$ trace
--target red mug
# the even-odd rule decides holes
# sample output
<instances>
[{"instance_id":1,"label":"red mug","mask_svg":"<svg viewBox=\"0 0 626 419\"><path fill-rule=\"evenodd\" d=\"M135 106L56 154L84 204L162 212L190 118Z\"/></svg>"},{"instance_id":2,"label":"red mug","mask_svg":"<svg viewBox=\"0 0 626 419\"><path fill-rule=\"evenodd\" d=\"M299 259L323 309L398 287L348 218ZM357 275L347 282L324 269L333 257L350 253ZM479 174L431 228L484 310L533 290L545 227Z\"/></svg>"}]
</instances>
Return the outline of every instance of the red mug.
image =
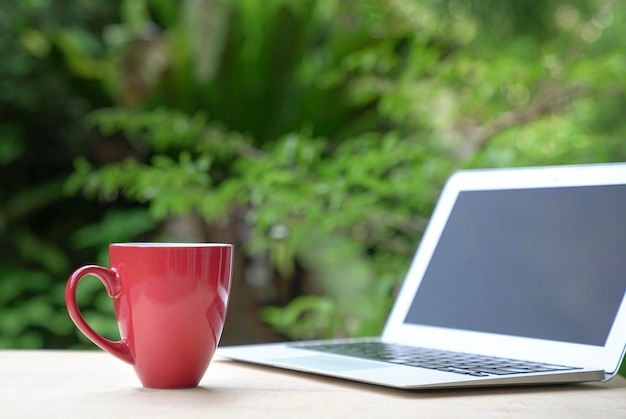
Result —
<instances>
[{"instance_id":1,"label":"red mug","mask_svg":"<svg viewBox=\"0 0 626 419\"><path fill-rule=\"evenodd\" d=\"M109 245L110 268L92 265L80 267L68 279L65 298L69 315L79 330L99 347L133 366L143 386L153 388L188 388L197 386L205 373L219 343L224 323L231 281L233 245L228 244L206 243L191 244L171 243L122 243ZM90 327L80 313L76 299L76 289L80 280L88 275L93 275L102 282L113 302L120 333L121 341L113 341L103 337Z\"/></svg>"}]
</instances>

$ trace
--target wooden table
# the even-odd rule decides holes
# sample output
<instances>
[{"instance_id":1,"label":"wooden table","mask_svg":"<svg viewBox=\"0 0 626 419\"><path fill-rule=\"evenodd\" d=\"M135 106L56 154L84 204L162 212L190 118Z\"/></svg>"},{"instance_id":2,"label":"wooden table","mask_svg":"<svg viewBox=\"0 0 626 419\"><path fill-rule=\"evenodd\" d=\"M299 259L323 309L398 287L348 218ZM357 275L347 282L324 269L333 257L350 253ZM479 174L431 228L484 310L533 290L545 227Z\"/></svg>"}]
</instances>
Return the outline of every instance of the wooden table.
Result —
<instances>
[{"instance_id":1,"label":"wooden table","mask_svg":"<svg viewBox=\"0 0 626 419\"><path fill-rule=\"evenodd\" d=\"M417 392L395 390L304 374L242 364L222 359L214 359L199 388L183 390L158 390L142 388L130 366L101 351L24 351L0 350L0 418L68 418L77 417L90 419L99 417L118 418L164 417L175 418L287 418L378 417L382 418L451 417L476 418L508 417L626 418L626 380L619 376L607 383L560 386L525 387L490 389L421 391Z\"/></svg>"}]
</instances>

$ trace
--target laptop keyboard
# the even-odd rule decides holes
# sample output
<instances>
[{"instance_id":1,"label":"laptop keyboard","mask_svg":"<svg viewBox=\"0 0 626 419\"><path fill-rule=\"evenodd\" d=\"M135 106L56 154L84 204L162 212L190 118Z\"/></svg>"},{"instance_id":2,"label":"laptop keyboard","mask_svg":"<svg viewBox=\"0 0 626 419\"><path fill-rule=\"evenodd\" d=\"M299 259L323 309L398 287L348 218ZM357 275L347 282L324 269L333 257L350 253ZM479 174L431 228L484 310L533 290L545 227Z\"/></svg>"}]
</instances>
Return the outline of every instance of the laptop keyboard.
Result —
<instances>
[{"instance_id":1,"label":"laptop keyboard","mask_svg":"<svg viewBox=\"0 0 626 419\"><path fill-rule=\"evenodd\" d=\"M360 341L361 342L335 343L301 343L289 345L299 348L350 356L397 364L481 377L528 373L573 370L578 368L565 366L486 356L456 352L415 347L389 343Z\"/></svg>"}]
</instances>

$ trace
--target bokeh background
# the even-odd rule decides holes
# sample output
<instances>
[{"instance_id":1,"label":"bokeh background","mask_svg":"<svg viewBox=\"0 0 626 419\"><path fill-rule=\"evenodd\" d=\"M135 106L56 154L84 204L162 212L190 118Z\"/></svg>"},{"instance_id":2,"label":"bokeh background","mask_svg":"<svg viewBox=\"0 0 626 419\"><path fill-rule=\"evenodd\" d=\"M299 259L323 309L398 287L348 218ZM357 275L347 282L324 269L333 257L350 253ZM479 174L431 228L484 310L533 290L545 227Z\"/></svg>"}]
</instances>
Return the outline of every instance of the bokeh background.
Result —
<instances>
[{"instance_id":1,"label":"bokeh background","mask_svg":"<svg viewBox=\"0 0 626 419\"><path fill-rule=\"evenodd\" d=\"M223 344L321 337L370 335L379 333L446 177L456 169L626 161L626 104L626 4L617 0L80 0L3 0L0 10L0 295L0 348L94 348L72 326L63 303L64 285L73 268L92 263L107 265L107 243L125 241L222 241L236 244L237 251L231 299ZM79 300L85 316L97 330L114 340L118 335L110 299L95 277L81 282Z\"/></svg>"}]
</instances>

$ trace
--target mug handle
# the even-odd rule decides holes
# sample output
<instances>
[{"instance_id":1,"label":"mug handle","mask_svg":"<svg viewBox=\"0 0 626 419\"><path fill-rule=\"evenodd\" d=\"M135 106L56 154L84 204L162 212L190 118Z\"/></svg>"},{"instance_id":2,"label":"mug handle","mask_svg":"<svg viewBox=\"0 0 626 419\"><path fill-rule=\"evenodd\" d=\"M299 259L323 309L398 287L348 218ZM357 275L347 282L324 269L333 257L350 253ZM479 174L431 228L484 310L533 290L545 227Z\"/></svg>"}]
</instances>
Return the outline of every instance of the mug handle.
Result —
<instances>
[{"instance_id":1,"label":"mug handle","mask_svg":"<svg viewBox=\"0 0 626 419\"><path fill-rule=\"evenodd\" d=\"M94 265L87 265L76 270L69 278L66 286L65 299L67 309L71 319L80 331L95 344L105 351L130 364L134 364L134 360L129 347L125 341L112 341L98 334L85 320L80 312L77 304L76 293L77 286L81 279L88 275L92 275L98 278L103 284L108 294L111 298L115 298L119 295L121 288L119 277L114 268L110 269Z\"/></svg>"}]
</instances>

